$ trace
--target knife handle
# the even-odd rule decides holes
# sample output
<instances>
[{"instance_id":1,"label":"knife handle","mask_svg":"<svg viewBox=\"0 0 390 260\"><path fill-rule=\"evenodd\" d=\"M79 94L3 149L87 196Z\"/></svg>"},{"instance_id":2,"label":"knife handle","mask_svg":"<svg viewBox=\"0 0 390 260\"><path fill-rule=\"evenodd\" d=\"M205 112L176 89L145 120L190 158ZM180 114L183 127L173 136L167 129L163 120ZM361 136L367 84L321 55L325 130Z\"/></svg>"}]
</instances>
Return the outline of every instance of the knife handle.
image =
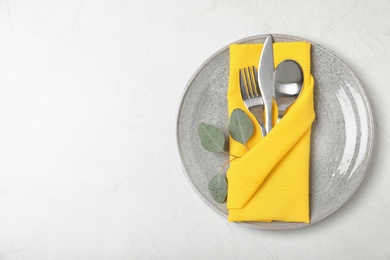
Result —
<instances>
[{"instance_id":1,"label":"knife handle","mask_svg":"<svg viewBox=\"0 0 390 260\"><path fill-rule=\"evenodd\" d=\"M272 108L272 101L271 99L271 104L267 104L265 107L265 124L266 132L269 133L273 127Z\"/></svg>"}]
</instances>

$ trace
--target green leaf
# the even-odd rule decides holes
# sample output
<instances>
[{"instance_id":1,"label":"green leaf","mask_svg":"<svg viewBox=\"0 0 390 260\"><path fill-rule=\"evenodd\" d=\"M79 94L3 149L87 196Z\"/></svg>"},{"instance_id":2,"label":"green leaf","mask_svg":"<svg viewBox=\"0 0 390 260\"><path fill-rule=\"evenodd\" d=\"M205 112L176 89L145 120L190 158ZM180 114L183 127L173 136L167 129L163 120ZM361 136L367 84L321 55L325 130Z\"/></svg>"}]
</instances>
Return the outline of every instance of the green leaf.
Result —
<instances>
[{"instance_id":1,"label":"green leaf","mask_svg":"<svg viewBox=\"0 0 390 260\"><path fill-rule=\"evenodd\" d=\"M229 133L233 139L240 143L244 145L246 145L247 141L250 139L254 132L254 126L252 121L246 113L242 110L238 108L233 110L231 114L228 128L229 132Z\"/></svg>"},{"instance_id":2,"label":"green leaf","mask_svg":"<svg viewBox=\"0 0 390 260\"><path fill-rule=\"evenodd\" d=\"M209 124L201 123L198 128L198 131L201 142L203 147L207 150L213 152L224 152L225 140L224 134L221 130L214 126Z\"/></svg>"},{"instance_id":3,"label":"green leaf","mask_svg":"<svg viewBox=\"0 0 390 260\"><path fill-rule=\"evenodd\" d=\"M209 191L213 198L213 199L219 203L223 203L226 199L227 193L227 181L225 176L221 174L218 174L212 178L209 183L208 186Z\"/></svg>"}]
</instances>

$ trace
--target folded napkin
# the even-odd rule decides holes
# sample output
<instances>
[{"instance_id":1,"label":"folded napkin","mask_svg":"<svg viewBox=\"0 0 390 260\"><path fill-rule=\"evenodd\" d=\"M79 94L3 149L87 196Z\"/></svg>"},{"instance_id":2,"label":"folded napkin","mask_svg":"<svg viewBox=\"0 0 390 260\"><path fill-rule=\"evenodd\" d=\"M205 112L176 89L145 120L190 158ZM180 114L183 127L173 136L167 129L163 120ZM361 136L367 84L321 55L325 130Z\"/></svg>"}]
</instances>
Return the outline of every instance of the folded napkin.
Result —
<instances>
[{"instance_id":1,"label":"folded napkin","mask_svg":"<svg viewBox=\"0 0 390 260\"><path fill-rule=\"evenodd\" d=\"M235 108L241 108L250 116L255 126L255 134L247 143L248 150L241 144L230 138L230 153L242 157L232 160L227 172L228 188L227 207L229 212L228 221L254 221L269 222L273 221L296 222L310 223L309 200L309 166L311 126L315 116L313 101L313 92L314 80L310 73L310 44L305 42L279 42L273 44L274 52L274 60L275 68L282 60L291 59L299 63L303 71L304 78L303 89L299 97L287 111L284 116L264 138L255 118L246 108L241 97L239 83L239 69L258 64L263 44L234 44L230 46L230 69L228 93L228 110L229 116ZM276 122L277 108L274 102L274 122Z\"/></svg>"}]
</instances>

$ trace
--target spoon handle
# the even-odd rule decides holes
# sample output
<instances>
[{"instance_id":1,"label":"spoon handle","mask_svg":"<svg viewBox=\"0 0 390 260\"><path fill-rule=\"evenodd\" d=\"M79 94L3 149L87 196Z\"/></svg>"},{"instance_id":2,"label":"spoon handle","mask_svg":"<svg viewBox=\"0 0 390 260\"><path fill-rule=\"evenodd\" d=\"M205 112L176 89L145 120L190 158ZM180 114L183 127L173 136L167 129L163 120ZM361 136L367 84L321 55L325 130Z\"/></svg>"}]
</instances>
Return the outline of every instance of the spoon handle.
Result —
<instances>
[{"instance_id":1,"label":"spoon handle","mask_svg":"<svg viewBox=\"0 0 390 260\"><path fill-rule=\"evenodd\" d=\"M278 114L277 122L275 123L279 123L279 122L282 118L284 114L285 111L280 111L279 109Z\"/></svg>"}]
</instances>

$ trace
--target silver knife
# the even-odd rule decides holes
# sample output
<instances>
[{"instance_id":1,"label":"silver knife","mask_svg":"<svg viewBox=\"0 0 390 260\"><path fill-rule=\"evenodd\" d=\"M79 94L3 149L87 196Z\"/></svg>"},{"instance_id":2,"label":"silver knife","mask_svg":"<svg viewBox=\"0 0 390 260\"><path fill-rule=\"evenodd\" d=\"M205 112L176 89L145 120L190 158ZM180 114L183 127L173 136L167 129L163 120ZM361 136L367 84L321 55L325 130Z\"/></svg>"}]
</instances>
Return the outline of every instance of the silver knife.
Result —
<instances>
[{"instance_id":1,"label":"silver knife","mask_svg":"<svg viewBox=\"0 0 390 260\"><path fill-rule=\"evenodd\" d=\"M272 128L272 110L273 98L274 76L274 66L273 43L273 39L272 35L268 35L264 43L263 49L261 54L258 69L258 79L260 91L263 99L265 111L265 124L266 132L269 133Z\"/></svg>"}]
</instances>

